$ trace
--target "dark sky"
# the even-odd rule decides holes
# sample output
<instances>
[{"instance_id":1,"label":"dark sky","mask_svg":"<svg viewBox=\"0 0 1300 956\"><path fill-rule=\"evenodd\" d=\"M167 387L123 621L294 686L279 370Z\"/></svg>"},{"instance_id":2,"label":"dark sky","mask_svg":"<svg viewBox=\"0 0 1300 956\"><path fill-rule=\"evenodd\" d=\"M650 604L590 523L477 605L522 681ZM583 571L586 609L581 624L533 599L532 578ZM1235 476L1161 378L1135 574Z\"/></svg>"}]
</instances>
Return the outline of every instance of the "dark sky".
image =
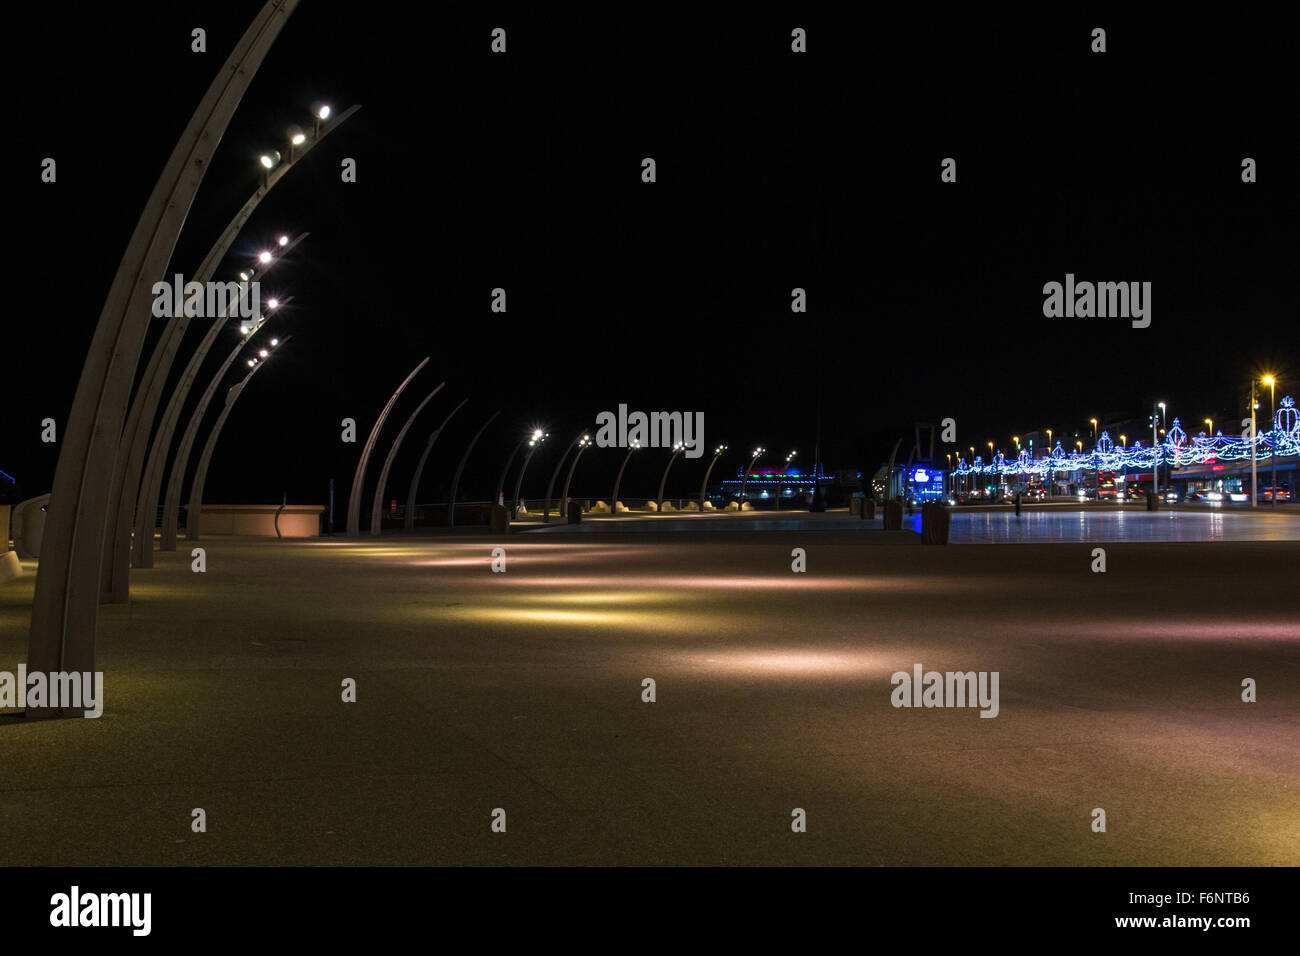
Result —
<instances>
[{"instance_id":1,"label":"dark sky","mask_svg":"<svg viewBox=\"0 0 1300 956\"><path fill-rule=\"evenodd\" d=\"M208 480L208 500L321 502L330 476L345 496L359 446L340 443L340 419L355 417L364 436L393 389L424 355L432 358L390 418L389 438L428 390L445 379L394 470L402 490L428 430L463 396L471 399L433 458L422 499L439 497L473 428L500 408L467 476L467 492L485 498L516 436L537 423L552 429L555 451L604 408L704 411L708 445L726 441L737 455L759 443L811 459L819 402L826 467L873 469L914 422L956 418L960 447L1039 428L1086 433L1088 419L1140 417L1158 399L1186 423L1235 415L1248 378L1267 369L1298 394L1295 17L1280 6L1136 13L1120 5L1017 17L973 5L882 14L872 5L785 5L775 14L747 4L524 4L301 4L246 94L191 211L170 271L189 273L257 183L257 152L278 147L315 100L364 107L283 181L260 208L217 277L228 278L277 233L312 232L268 285L296 299L272 331L294 339L250 387L228 422ZM0 464L30 496L49 490L58 446L40 443L41 418L64 422L102 301L152 186L196 104L260 4L241 0L46 7L10 24L7 169L11 310L5 329ZM1152 327L1140 331L1121 319L1044 319L1042 285L1070 273L1094 281L1151 281ZM652 494L665 454L649 451L624 478L629 494ZM580 494L600 494L621 455L593 452ZM524 495L541 495L553 461L540 456L528 484ZM674 473L689 494L704 466L695 462ZM790 313L790 289L807 289L808 314ZM190 53L190 29L207 29L208 53ZM38 181L44 156L57 158L58 183ZM790 52L791 28L808 30L808 53ZM508 313L489 312L491 289L507 289ZM489 32L505 27L509 52L492 55ZM1258 160L1259 183L1240 182L1244 156ZM340 182L341 158L357 159L358 183ZM1088 51L1094 26L1107 28L1107 53ZM958 182L940 183L942 158L957 159ZM641 159L656 159L658 182L641 183Z\"/></svg>"}]
</instances>

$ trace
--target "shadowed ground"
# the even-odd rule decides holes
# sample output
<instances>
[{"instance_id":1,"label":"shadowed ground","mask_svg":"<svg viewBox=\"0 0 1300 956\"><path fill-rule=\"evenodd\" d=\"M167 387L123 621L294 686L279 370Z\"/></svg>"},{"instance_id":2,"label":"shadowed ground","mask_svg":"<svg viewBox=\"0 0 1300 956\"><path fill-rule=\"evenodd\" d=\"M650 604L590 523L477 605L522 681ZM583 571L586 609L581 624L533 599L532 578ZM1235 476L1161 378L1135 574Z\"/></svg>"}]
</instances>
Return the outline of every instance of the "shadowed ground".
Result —
<instances>
[{"instance_id":1,"label":"shadowed ground","mask_svg":"<svg viewBox=\"0 0 1300 956\"><path fill-rule=\"evenodd\" d=\"M132 576L133 604L103 609L100 643L107 701L102 719L36 722L0 717L0 864L755 864L1300 864L1300 629L1297 542L1107 544L1108 573L1091 574L1091 543L920 547L912 534L856 531L601 533L285 542L224 537L206 540L208 573L191 573L187 548ZM889 675L918 663L928 670L1000 671L1001 715L982 720L975 709L893 709ZM33 578L0 587L0 671L24 660ZM358 680L358 703L340 703L342 678ZM791 573L791 548L807 549L808 573ZM507 573L490 573L492 547L506 547ZM1258 681L1259 703L1240 701L1242 678ZM791 833L791 809L807 810L808 833ZM193 807L207 810L208 833L190 832ZM505 808L509 832L490 833L490 813ZM1092 808L1107 810L1107 833L1090 832ZM657 680L657 703L641 702L643 677Z\"/></svg>"}]
</instances>

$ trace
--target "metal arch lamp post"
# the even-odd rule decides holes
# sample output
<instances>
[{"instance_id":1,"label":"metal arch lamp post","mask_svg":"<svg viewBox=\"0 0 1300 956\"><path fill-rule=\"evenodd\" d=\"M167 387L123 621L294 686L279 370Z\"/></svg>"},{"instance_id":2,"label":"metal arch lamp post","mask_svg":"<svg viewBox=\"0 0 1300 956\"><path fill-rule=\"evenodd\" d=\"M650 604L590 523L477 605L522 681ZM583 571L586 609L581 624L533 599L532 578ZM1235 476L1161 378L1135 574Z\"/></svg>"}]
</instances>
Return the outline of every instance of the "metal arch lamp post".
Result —
<instances>
[{"instance_id":1,"label":"metal arch lamp post","mask_svg":"<svg viewBox=\"0 0 1300 956\"><path fill-rule=\"evenodd\" d=\"M618 494L625 468L632 453L640 447L638 442L634 441L629 444L628 451L619 469L614 486L612 498L610 506L612 515L617 515L618 498Z\"/></svg>"},{"instance_id":2,"label":"metal arch lamp post","mask_svg":"<svg viewBox=\"0 0 1300 956\"><path fill-rule=\"evenodd\" d=\"M214 322L195 351L172 394L159 426L158 435L154 442L142 487L142 502L137 508L137 557L144 568L152 566L153 539L151 533L144 534L139 528L143 520L152 521L161 492L172 437L178 424L189 393L198 377L201 366L223 326L221 322ZM292 154L289 161L278 166L266 175L263 184L232 222L222 242L234 243L235 233L264 196L317 143L361 108L354 105L341 114L309 143ZM179 510L184 474L177 476L174 471L168 482L164 504L160 550L171 551L176 550ZM305 237L305 233L283 248L272 264L290 251ZM186 466L195 436L191 433L187 442L182 441Z\"/></svg>"},{"instance_id":3,"label":"metal arch lamp post","mask_svg":"<svg viewBox=\"0 0 1300 956\"><path fill-rule=\"evenodd\" d=\"M185 475L202 420L226 373L249 340L270 319L270 315L264 315L250 327L246 325L240 328L242 337L231 350L211 378L192 413L177 449L173 462L164 509L163 532L161 550L174 550L178 524L179 504ZM271 300L276 306L267 305L272 313L293 300L291 295L283 300ZM149 539L150 553L148 566L152 566L152 527L146 532ZM169 517L171 537L170 548L168 544ZM155 505L146 513L152 515Z\"/></svg>"},{"instance_id":4,"label":"metal arch lamp post","mask_svg":"<svg viewBox=\"0 0 1300 956\"><path fill-rule=\"evenodd\" d=\"M557 510L560 515L567 518L567 512L569 501L568 497L571 480L576 469L578 461L587 448L593 445L588 435L582 435L577 444L577 450L566 476Z\"/></svg>"},{"instance_id":5,"label":"metal arch lamp post","mask_svg":"<svg viewBox=\"0 0 1300 956\"><path fill-rule=\"evenodd\" d=\"M715 450L715 454L707 469L703 480L701 486L699 498L699 510L703 514L706 495L707 485L711 472L722 454L726 451L728 446L721 445Z\"/></svg>"},{"instance_id":6,"label":"metal arch lamp post","mask_svg":"<svg viewBox=\"0 0 1300 956\"><path fill-rule=\"evenodd\" d=\"M513 448L494 487L498 493L497 498L498 502L504 505L504 483L507 478L509 470L519 452L529 440L527 437L518 442Z\"/></svg>"},{"instance_id":7,"label":"metal arch lamp post","mask_svg":"<svg viewBox=\"0 0 1300 956\"><path fill-rule=\"evenodd\" d=\"M166 466L166 457L186 398L203 362L221 330L226 328L227 315L215 318L187 365L162 416L139 490L139 500L135 506L135 537L130 560L137 567L153 567L153 522L162 487L162 472ZM245 325L239 329L244 338L237 343L203 392L177 447L162 517L162 533L161 550L175 550L175 536L181 504L181 488L201 422L224 376L252 335L269 317L264 315L253 321L251 330ZM309 234L303 233L292 241L283 244L266 269L271 269ZM292 301L291 295L283 299L269 299L265 306L270 313ZM252 272L240 272L240 277L251 276Z\"/></svg>"},{"instance_id":8,"label":"metal arch lamp post","mask_svg":"<svg viewBox=\"0 0 1300 956\"><path fill-rule=\"evenodd\" d=\"M510 516L513 521L517 516L520 499L519 497L523 478L532 457L536 451L549 435L541 429L536 429L528 442L529 448L517 478L512 498L511 511Z\"/></svg>"},{"instance_id":9,"label":"metal arch lamp post","mask_svg":"<svg viewBox=\"0 0 1300 956\"><path fill-rule=\"evenodd\" d=\"M137 503L133 563L136 567L153 567L153 521L162 491L162 484L172 439L186 401L209 350L224 326L224 322L214 321L190 359L173 392L158 426L140 488L140 499ZM361 106L354 105L337 116L333 122L322 128L317 113L315 134L310 141L291 150L290 159L266 174L259 188L234 218L208 255L213 257L213 267L235 241L239 231L265 196L313 147L356 112ZM175 550L180 497L184 474L168 485L163 518L161 550ZM306 237L305 233L289 244L281 244L274 264ZM188 464L189 445L185 453Z\"/></svg>"},{"instance_id":10,"label":"metal arch lamp post","mask_svg":"<svg viewBox=\"0 0 1300 956\"><path fill-rule=\"evenodd\" d=\"M236 402L251 379L266 363L265 359L270 355L270 350L261 350L262 361L250 359L251 368L244 378L229 389L224 406L213 427L200 457L191 488L189 507L190 520L192 527L187 529L187 543L199 540L202 501L207 472L214 449L228 416ZM282 346L290 340L291 336L287 336L276 346Z\"/></svg>"},{"instance_id":11,"label":"metal arch lamp post","mask_svg":"<svg viewBox=\"0 0 1300 956\"><path fill-rule=\"evenodd\" d=\"M749 465L742 476L742 483L739 494L738 505L738 512L743 509L745 487L747 482L748 475L752 470L756 462L766 450L764 447L756 449Z\"/></svg>"},{"instance_id":12,"label":"metal arch lamp post","mask_svg":"<svg viewBox=\"0 0 1300 956\"><path fill-rule=\"evenodd\" d=\"M439 426L430 436L414 472L407 498L407 507L404 519L404 528L409 531L414 529L414 511L418 486L428 457L436 441L451 419L467 402L467 398L461 401L445 418Z\"/></svg>"},{"instance_id":13,"label":"metal arch lamp post","mask_svg":"<svg viewBox=\"0 0 1300 956\"><path fill-rule=\"evenodd\" d=\"M105 540L103 598L110 603L124 603L129 597L129 566L152 567L153 534L157 500L161 484L162 465L152 455L145 466L157 411L170 370L188 326L187 317L172 318L157 344L137 391L123 435L123 446L128 452L120 456L110 489L110 501L116 500L116 512L110 512L110 537ZM339 117L331 127L308 142L304 133L291 131L290 162L277 165L279 153L273 151L261 156L265 174L259 187L234 217L205 256L191 281L206 283L260 203L299 158L360 107L354 106ZM163 416L154 444L165 458L180 410L173 417ZM262 253L273 264L297 243L289 244L288 237L282 235L277 257ZM208 348L201 346L200 362ZM205 336L204 346L211 345L211 338Z\"/></svg>"},{"instance_id":14,"label":"metal arch lamp post","mask_svg":"<svg viewBox=\"0 0 1300 956\"><path fill-rule=\"evenodd\" d=\"M685 450L685 446L682 442L678 442L673 446L672 453L663 473L656 498L657 510L662 513L663 500L666 481L669 471L675 461Z\"/></svg>"},{"instance_id":15,"label":"metal arch lamp post","mask_svg":"<svg viewBox=\"0 0 1300 956\"><path fill-rule=\"evenodd\" d=\"M571 444L565 448L564 452L556 464L547 487L545 505L543 515L543 523L549 523L550 511L554 486L560 470L570 451L577 447L582 440L587 437L584 433L579 433ZM562 502L558 513L563 516Z\"/></svg>"},{"instance_id":16,"label":"metal arch lamp post","mask_svg":"<svg viewBox=\"0 0 1300 956\"><path fill-rule=\"evenodd\" d=\"M451 486L449 498L448 526L454 528L454 512L459 481L471 453L482 434L486 429L500 414L499 410L491 415L480 427L471 440L461 458L455 471Z\"/></svg>"},{"instance_id":17,"label":"metal arch lamp post","mask_svg":"<svg viewBox=\"0 0 1300 956\"><path fill-rule=\"evenodd\" d=\"M396 455L406 435L420 412L447 383L443 382L430 392L410 415L392 444L382 466L375 494L372 502L370 535L377 537L380 533L382 503L390 470Z\"/></svg>"},{"instance_id":18,"label":"metal arch lamp post","mask_svg":"<svg viewBox=\"0 0 1300 956\"><path fill-rule=\"evenodd\" d=\"M381 428L400 395L415 376L429 361L431 357L425 357L399 385L378 417L358 460L350 493L347 517L347 537L360 537L360 505L364 481L369 459Z\"/></svg>"},{"instance_id":19,"label":"metal arch lamp post","mask_svg":"<svg viewBox=\"0 0 1300 956\"><path fill-rule=\"evenodd\" d=\"M237 43L186 126L148 200L121 261L94 332L66 424L52 486L35 589L27 660L32 672L94 672L103 544L110 518L109 483L104 479L116 469L126 412L149 321L152 283L165 271L190 208L219 143L243 95L298 0L268 0ZM29 719L57 716L59 709L30 703L25 713Z\"/></svg>"}]
</instances>

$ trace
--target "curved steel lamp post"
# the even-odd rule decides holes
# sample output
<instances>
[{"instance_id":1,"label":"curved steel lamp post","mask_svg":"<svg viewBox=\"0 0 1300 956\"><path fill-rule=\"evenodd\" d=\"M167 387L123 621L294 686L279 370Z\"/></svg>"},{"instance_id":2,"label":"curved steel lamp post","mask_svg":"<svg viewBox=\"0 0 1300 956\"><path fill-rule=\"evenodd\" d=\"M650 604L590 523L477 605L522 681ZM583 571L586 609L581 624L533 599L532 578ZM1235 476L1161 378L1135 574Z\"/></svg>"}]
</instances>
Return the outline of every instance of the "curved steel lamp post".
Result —
<instances>
[{"instance_id":1,"label":"curved steel lamp post","mask_svg":"<svg viewBox=\"0 0 1300 956\"><path fill-rule=\"evenodd\" d=\"M498 490L498 500L504 504L504 483L507 477L510 467L520 451L529 440L527 437L514 446L503 468L500 476L494 486L494 490Z\"/></svg>"},{"instance_id":2,"label":"curved steel lamp post","mask_svg":"<svg viewBox=\"0 0 1300 956\"><path fill-rule=\"evenodd\" d=\"M188 318L172 319L155 349L137 392L122 440L128 451L115 474L113 495L118 499L116 525L105 545L104 599L111 603L123 603L129 595L128 559L135 567L152 567L153 531L164 463L155 461L158 456L165 459L179 415L179 407L173 416L170 401L153 443L161 452L146 459L158 407L167 378L188 325ZM219 236L190 280L206 284L263 198L316 143L360 108L356 105L339 116L327 129L302 144L291 146L289 160L266 172L260 185ZM305 234L290 244L283 237L269 266L257 274L261 276L304 238ZM191 363L201 362L216 335L206 336ZM175 391L189 393L184 375ZM219 329L223 315L212 324Z\"/></svg>"},{"instance_id":3,"label":"curved steel lamp post","mask_svg":"<svg viewBox=\"0 0 1300 956\"><path fill-rule=\"evenodd\" d=\"M418 487L428 456L435 443L450 420L468 400L467 398L461 401L445 418L439 426L430 436L414 472L407 498L407 505L404 520L404 526L407 531L414 529L414 511Z\"/></svg>"},{"instance_id":4,"label":"curved steel lamp post","mask_svg":"<svg viewBox=\"0 0 1300 956\"><path fill-rule=\"evenodd\" d=\"M640 447L638 442L634 441L630 443L628 450L617 474L610 506L612 515L617 515L618 495L619 489L625 468L632 453Z\"/></svg>"},{"instance_id":5,"label":"curved steel lamp post","mask_svg":"<svg viewBox=\"0 0 1300 956\"><path fill-rule=\"evenodd\" d=\"M172 406L169 402L159 427L139 491L139 499L135 507L135 536L131 551L131 563L135 567L153 567L153 530L162 483L162 470L166 463L166 450L172 441L182 405ZM265 313L249 323L239 326L240 338L213 374L191 415L172 463L172 478L168 486L168 501L173 507L173 515L178 514L181 503L181 486L200 427L221 381L248 342L278 309L294 300L291 294L282 299L270 299ZM222 316L212 323L177 385L173 398L180 394L183 401L217 333L225 328L226 316ZM172 545L168 549L166 513L163 509L161 550L175 550L175 519L172 523ZM286 252L308 237L306 232L284 247Z\"/></svg>"},{"instance_id":6,"label":"curved steel lamp post","mask_svg":"<svg viewBox=\"0 0 1300 956\"><path fill-rule=\"evenodd\" d=\"M170 319L156 345L135 394L123 432L118 462L110 481L109 535L104 540L101 600L105 603L125 603L129 597L129 567L152 567L153 532L162 468L150 458L151 476L144 466L160 399L172 365L188 327L189 319L182 315ZM207 283L246 223L265 195L288 171L293 162L319 141L319 135L273 172L263 177L263 182L218 237L189 281ZM166 436L161 453L165 456L176 422L163 416L155 446ZM271 265L300 242L304 235L290 245L283 240ZM199 362L205 356L212 339L206 336L196 357ZM335 121L326 134L359 108L353 107ZM228 316L222 313L213 322L219 330Z\"/></svg>"},{"instance_id":7,"label":"curved steel lamp post","mask_svg":"<svg viewBox=\"0 0 1300 956\"><path fill-rule=\"evenodd\" d=\"M369 435L358 461L349 498L346 533L348 537L359 537L360 504L368 461L379 433L387 417L403 390L431 358L426 356L411 372L397 388L378 417Z\"/></svg>"},{"instance_id":8,"label":"curved steel lamp post","mask_svg":"<svg viewBox=\"0 0 1300 956\"><path fill-rule=\"evenodd\" d=\"M380 533L382 501L389 473L396 454L415 419L432 398L446 385L443 381L429 394L410 415L392 444L381 469L378 483L372 505L370 534L377 537Z\"/></svg>"},{"instance_id":9,"label":"curved steel lamp post","mask_svg":"<svg viewBox=\"0 0 1300 956\"><path fill-rule=\"evenodd\" d=\"M526 455L516 482L512 498L511 513L512 520L517 517L522 480L532 456L549 435L542 430L537 428L528 442L529 450Z\"/></svg>"},{"instance_id":10,"label":"curved steel lamp post","mask_svg":"<svg viewBox=\"0 0 1300 956\"><path fill-rule=\"evenodd\" d=\"M706 497L707 484L712 470L721 456L727 449L727 445L722 445L715 449L715 454L706 471L701 487L699 498L699 509L703 513Z\"/></svg>"},{"instance_id":11,"label":"curved steel lamp post","mask_svg":"<svg viewBox=\"0 0 1300 956\"><path fill-rule=\"evenodd\" d=\"M578 462L582 455L593 443L587 435L583 435L577 443L578 448L566 476L557 510L561 517L567 517L568 498L570 483Z\"/></svg>"},{"instance_id":12,"label":"curved steel lamp post","mask_svg":"<svg viewBox=\"0 0 1300 956\"><path fill-rule=\"evenodd\" d=\"M151 450L142 488L142 499L137 508L136 539L140 567L151 567L153 544L152 525L142 533L140 524L153 521L160 495L172 438L181 416L186 401L209 351L224 326L224 321L214 321L188 363L169 400ZM185 474L199 422L192 418L175 457L181 460L179 475L174 464L165 494L160 550L172 551L176 549L179 509ZM257 192L228 228L227 233L242 226L241 216L249 215L269 190L317 143L344 122L361 107L353 105L324 127L318 127L318 135L292 153L290 159L270 172ZM305 237L305 233L279 252L280 259Z\"/></svg>"},{"instance_id":13,"label":"curved steel lamp post","mask_svg":"<svg viewBox=\"0 0 1300 956\"><path fill-rule=\"evenodd\" d=\"M165 271L188 212L220 140L245 91L299 0L269 0L237 43L186 126L150 196L120 264L94 332L64 431L42 541L42 558L37 573L27 660L32 672L94 672L103 544L109 523L109 483L105 479L116 468L126 411L149 320L152 284ZM27 718L56 716L57 709L28 704Z\"/></svg>"},{"instance_id":14,"label":"curved steel lamp post","mask_svg":"<svg viewBox=\"0 0 1300 956\"><path fill-rule=\"evenodd\" d=\"M192 413L174 459L168 490L168 503L175 497L175 514L179 512L180 493L191 455L203 419L227 372L246 345L258 331L262 329L272 316L268 313L250 326L241 326L242 338L238 341L215 371ZM143 566L152 566L152 526L137 534L148 538L148 564ZM167 517L165 512L162 549L167 551ZM290 296L278 302L272 313L293 300ZM174 551L177 521L172 521L172 547ZM152 505L148 514L152 515L157 505ZM138 513L137 518L144 517Z\"/></svg>"},{"instance_id":15,"label":"curved steel lamp post","mask_svg":"<svg viewBox=\"0 0 1300 956\"><path fill-rule=\"evenodd\" d=\"M207 472L215 446L228 416L236 402L251 379L267 362L250 360L252 366L244 378L229 389L223 408L214 424L200 457L192 484L189 505L187 529L187 543L199 540L202 499ZM291 336L286 336L277 347L282 346L290 340ZM277 523L277 537L279 536Z\"/></svg>"},{"instance_id":16,"label":"curved steel lamp post","mask_svg":"<svg viewBox=\"0 0 1300 956\"><path fill-rule=\"evenodd\" d=\"M755 450L752 460L742 476L742 483L739 494L738 503L738 511L743 510L744 496L744 492L748 476L752 470L756 462L766 450L765 448L759 448Z\"/></svg>"},{"instance_id":17,"label":"curved steel lamp post","mask_svg":"<svg viewBox=\"0 0 1300 956\"><path fill-rule=\"evenodd\" d=\"M672 454L662 476L658 491L657 500L657 511L662 512L663 497L666 480L668 473L678 456L684 452L685 446L681 441L673 446Z\"/></svg>"},{"instance_id":18,"label":"curved steel lamp post","mask_svg":"<svg viewBox=\"0 0 1300 956\"><path fill-rule=\"evenodd\" d=\"M124 603L129 595L129 562L138 567L152 567L153 529L164 463L157 460L166 456L181 409L173 407L177 393L182 404L199 366L227 316L221 315L213 323L215 330L206 335L182 378L161 422L147 468L145 454L149 451L153 425L166 380L188 326L187 317L172 318L158 342L140 384L122 437L126 455L121 455L110 486L110 501L117 503L110 515L110 535L105 542L103 599L110 603ZM356 105L339 116L329 127L304 143L291 146L289 160L264 173L260 185L219 236L190 280L206 283L264 197L315 144L360 108ZM288 244L283 237L271 266L303 238Z\"/></svg>"},{"instance_id":19,"label":"curved steel lamp post","mask_svg":"<svg viewBox=\"0 0 1300 956\"><path fill-rule=\"evenodd\" d=\"M571 444L565 448L564 452L557 462L547 486L545 506L543 516L543 522L548 524L554 486L560 470L570 451L574 449L582 439L587 436L583 433L579 433ZM562 508L559 514L563 514Z\"/></svg>"},{"instance_id":20,"label":"curved steel lamp post","mask_svg":"<svg viewBox=\"0 0 1300 956\"><path fill-rule=\"evenodd\" d=\"M484 431L500 413L499 409L488 418L474 435L466 449L455 471L451 487L449 504L448 527L454 527L454 511L459 481L469 457L478 440Z\"/></svg>"}]
</instances>

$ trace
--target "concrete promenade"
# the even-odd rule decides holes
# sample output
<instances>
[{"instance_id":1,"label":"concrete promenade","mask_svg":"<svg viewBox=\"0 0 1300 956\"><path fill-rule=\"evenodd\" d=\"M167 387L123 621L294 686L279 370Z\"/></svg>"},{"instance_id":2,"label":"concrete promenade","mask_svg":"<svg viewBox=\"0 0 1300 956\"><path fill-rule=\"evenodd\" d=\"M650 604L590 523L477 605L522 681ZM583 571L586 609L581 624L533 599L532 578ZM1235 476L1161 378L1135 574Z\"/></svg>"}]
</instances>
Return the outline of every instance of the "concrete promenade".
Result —
<instances>
[{"instance_id":1,"label":"concrete promenade","mask_svg":"<svg viewBox=\"0 0 1300 956\"><path fill-rule=\"evenodd\" d=\"M1300 864L1300 542L1284 540L1107 543L1107 573L1091 572L1091 542L922 548L909 533L798 530L740 533L747 516L733 517L737 532L618 533L518 533L291 542L237 537L206 540L207 573L191 573L187 547L132 577L132 604L103 609L99 650L107 696L102 719L37 722L0 715L0 864L1142 864ZM893 708L890 675L919 663L927 670L1000 672L999 716L986 720L973 708ZM0 587L0 671L24 661L32 591L31 562L23 580ZM1241 702L1241 680L1257 680L1259 703ZM807 573L791 573L791 549L806 549ZM357 680L357 703L341 703L341 680ZM507 811L507 833L489 831L494 807ZM792 809L807 811L807 833L791 833ZM207 833L191 832L191 809L206 810ZM492 548L506 549L506 572L491 572ZM1089 828L1096 807L1107 811L1107 833ZM645 677L656 680L657 702L641 702Z\"/></svg>"}]
</instances>

